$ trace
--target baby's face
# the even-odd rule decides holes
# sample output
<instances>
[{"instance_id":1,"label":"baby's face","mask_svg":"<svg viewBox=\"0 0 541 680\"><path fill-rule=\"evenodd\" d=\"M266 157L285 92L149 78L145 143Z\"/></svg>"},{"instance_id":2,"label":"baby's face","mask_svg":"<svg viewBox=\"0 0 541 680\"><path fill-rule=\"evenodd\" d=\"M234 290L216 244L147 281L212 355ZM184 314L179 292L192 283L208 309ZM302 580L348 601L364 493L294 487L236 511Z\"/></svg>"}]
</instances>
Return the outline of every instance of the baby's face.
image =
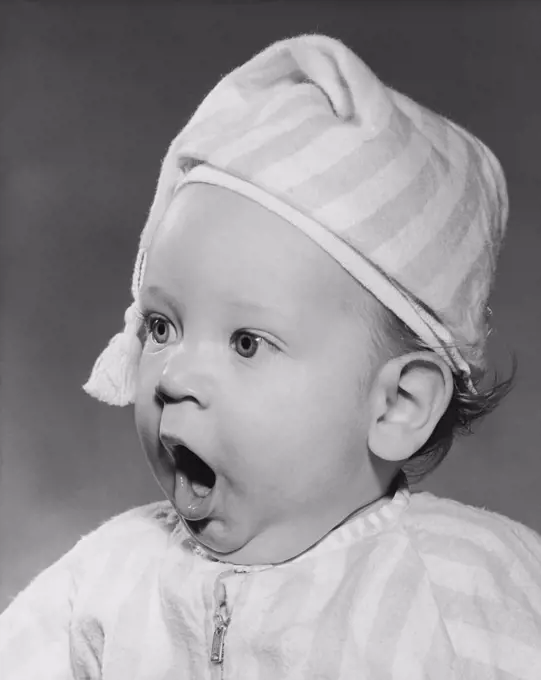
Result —
<instances>
[{"instance_id":1,"label":"baby's face","mask_svg":"<svg viewBox=\"0 0 541 680\"><path fill-rule=\"evenodd\" d=\"M374 499L366 472L369 464L366 443L367 418L363 404L363 380L370 373L372 337L355 314L344 312L344 304L360 295L359 285L329 256L294 227L252 201L216 186L188 185L176 195L149 253L141 294L141 306L146 318L147 334L140 367L135 417L141 441L158 481L196 539L213 552L234 563L280 562L307 549L357 508Z\"/></svg>"}]
</instances>

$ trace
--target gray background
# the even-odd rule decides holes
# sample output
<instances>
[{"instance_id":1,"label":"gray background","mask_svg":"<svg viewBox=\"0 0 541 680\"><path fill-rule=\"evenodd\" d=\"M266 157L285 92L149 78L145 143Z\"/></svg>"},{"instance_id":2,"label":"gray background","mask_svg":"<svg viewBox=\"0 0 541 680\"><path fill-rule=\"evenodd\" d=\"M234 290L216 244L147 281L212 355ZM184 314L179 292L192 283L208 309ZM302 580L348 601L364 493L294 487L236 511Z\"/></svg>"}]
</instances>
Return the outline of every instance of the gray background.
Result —
<instances>
[{"instance_id":1,"label":"gray background","mask_svg":"<svg viewBox=\"0 0 541 680\"><path fill-rule=\"evenodd\" d=\"M496 328L490 348L494 364L507 371L511 349L516 351L521 365L516 389L500 409L479 428L477 436L458 442L451 457L423 486L435 492L500 511L541 531L539 480L541 472L540 434L541 248L540 209L541 177L541 2L439 2L289 2L231 3L97 3L93 4L22 2L0 8L1 197L0 442L3 459L0 486L0 610L28 580L72 545L77 538L114 513L162 497L139 450L130 409L114 409L90 400L80 389L97 354L120 325L129 297L129 280L136 242L152 197L160 161L169 142L218 78L276 39L314 30L341 38L354 48L385 81L470 128L492 147L506 168L513 205L509 234L492 303Z\"/></svg>"}]
</instances>

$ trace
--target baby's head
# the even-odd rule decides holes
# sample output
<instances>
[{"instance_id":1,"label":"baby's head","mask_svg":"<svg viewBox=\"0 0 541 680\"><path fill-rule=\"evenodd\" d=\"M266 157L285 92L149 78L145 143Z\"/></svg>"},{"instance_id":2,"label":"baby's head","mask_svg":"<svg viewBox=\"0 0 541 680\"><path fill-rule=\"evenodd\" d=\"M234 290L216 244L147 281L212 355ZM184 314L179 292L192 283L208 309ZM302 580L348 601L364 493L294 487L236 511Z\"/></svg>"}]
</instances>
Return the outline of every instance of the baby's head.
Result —
<instances>
[{"instance_id":1,"label":"baby's head","mask_svg":"<svg viewBox=\"0 0 541 680\"><path fill-rule=\"evenodd\" d=\"M358 283L327 253L283 219L254 202L223 188L192 184L177 193L150 247L140 298L146 329L135 404L137 425L145 450L163 489L189 524L196 537L207 547L230 556L233 561L278 562L304 550L360 506L380 497L391 480L392 465L376 467L368 455L367 437L382 430L369 413L384 406L384 394L371 410L366 402L377 359L372 323L378 303L362 292ZM445 377L441 383L440 416L448 387Z\"/></svg>"},{"instance_id":2,"label":"baby's head","mask_svg":"<svg viewBox=\"0 0 541 680\"><path fill-rule=\"evenodd\" d=\"M204 101L191 121L173 142L163 166L154 203L142 237L133 282L134 302L126 314L126 328L102 355L87 386L88 392L110 403L135 403L138 433L159 482L195 537L209 550L237 563L279 562L301 553L351 514L385 496L408 460L426 458L428 467L440 461L449 446L454 424L483 401L474 387L482 374L486 326L486 302L507 214L504 180L496 159L477 139L386 87L341 43L319 36L301 37L272 46L223 80Z\"/></svg>"}]
</instances>

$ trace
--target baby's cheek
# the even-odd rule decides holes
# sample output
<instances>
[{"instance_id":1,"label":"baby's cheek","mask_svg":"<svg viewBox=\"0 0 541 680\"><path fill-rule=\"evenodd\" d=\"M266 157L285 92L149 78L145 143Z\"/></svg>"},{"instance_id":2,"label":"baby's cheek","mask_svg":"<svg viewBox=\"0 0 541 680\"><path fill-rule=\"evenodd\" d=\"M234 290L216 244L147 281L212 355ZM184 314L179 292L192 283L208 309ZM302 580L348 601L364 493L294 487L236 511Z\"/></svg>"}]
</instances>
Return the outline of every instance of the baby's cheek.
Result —
<instances>
[{"instance_id":1,"label":"baby's cheek","mask_svg":"<svg viewBox=\"0 0 541 680\"><path fill-rule=\"evenodd\" d=\"M153 396L163 371L163 366L164 360L160 353L151 353L143 349L137 369L137 395L142 396L150 394Z\"/></svg>"},{"instance_id":2,"label":"baby's cheek","mask_svg":"<svg viewBox=\"0 0 541 680\"><path fill-rule=\"evenodd\" d=\"M156 401L155 396L156 390L162 370L161 364L156 357L142 354L137 370L135 406L134 412L137 429L141 435L140 430L155 426L155 422L159 419L159 406Z\"/></svg>"}]
</instances>

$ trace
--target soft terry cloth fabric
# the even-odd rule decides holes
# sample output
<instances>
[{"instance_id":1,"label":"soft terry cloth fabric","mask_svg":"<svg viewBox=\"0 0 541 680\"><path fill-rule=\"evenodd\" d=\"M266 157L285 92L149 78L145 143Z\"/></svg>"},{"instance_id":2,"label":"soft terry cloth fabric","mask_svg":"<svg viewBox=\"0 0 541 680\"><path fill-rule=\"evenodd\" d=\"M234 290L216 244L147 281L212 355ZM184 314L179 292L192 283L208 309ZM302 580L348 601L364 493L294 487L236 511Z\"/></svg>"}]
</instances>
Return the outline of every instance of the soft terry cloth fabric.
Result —
<instances>
[{"instance_id":1,"label":"soft terry cloth fabric","mask_svg":"<svg viewBox=\"0 0 541 680\"><path fill-rule=\"evenodd\" d=\"M473 135L383 84L362 60L340 41L312 34L277 42L222 79L204 100L187 125L173 141L164 160L153 205L141 239L132 285L134 302L127 315L124 333L119 334L99 359L85 389L95 397L120 406L132 401L139 347L136 341L138 291L144 271L145 254L176 189L189 181L220 184L254 199L285 217L312 238L432 347L441 353L455 371L467 374L473 369L482 369L487 332L486 304L507 219L507 195L502 169L490 150Z\"/></svg>"},{"instance_id":2,"label":"soft terry cloth fabric","mask_svg":"<svg viewBox=\"0 0 541 680\"><path fill-rule=\"evenodd\" d=\"M371 515L359 516L334 531L315 547L294 560L276 567L237 567L209 559L196 548L167 502L131 511L105 524L40 576L0 615L0 677L4 680L162 680L228 678L239 680L351 680L358 677L373 680L513 680L541 679L541 536L506 518L422 493L411 495L403 489L390 502ZM221 665L210 662L217 613L229 618Z\"/></svg>"}]
</instances>

